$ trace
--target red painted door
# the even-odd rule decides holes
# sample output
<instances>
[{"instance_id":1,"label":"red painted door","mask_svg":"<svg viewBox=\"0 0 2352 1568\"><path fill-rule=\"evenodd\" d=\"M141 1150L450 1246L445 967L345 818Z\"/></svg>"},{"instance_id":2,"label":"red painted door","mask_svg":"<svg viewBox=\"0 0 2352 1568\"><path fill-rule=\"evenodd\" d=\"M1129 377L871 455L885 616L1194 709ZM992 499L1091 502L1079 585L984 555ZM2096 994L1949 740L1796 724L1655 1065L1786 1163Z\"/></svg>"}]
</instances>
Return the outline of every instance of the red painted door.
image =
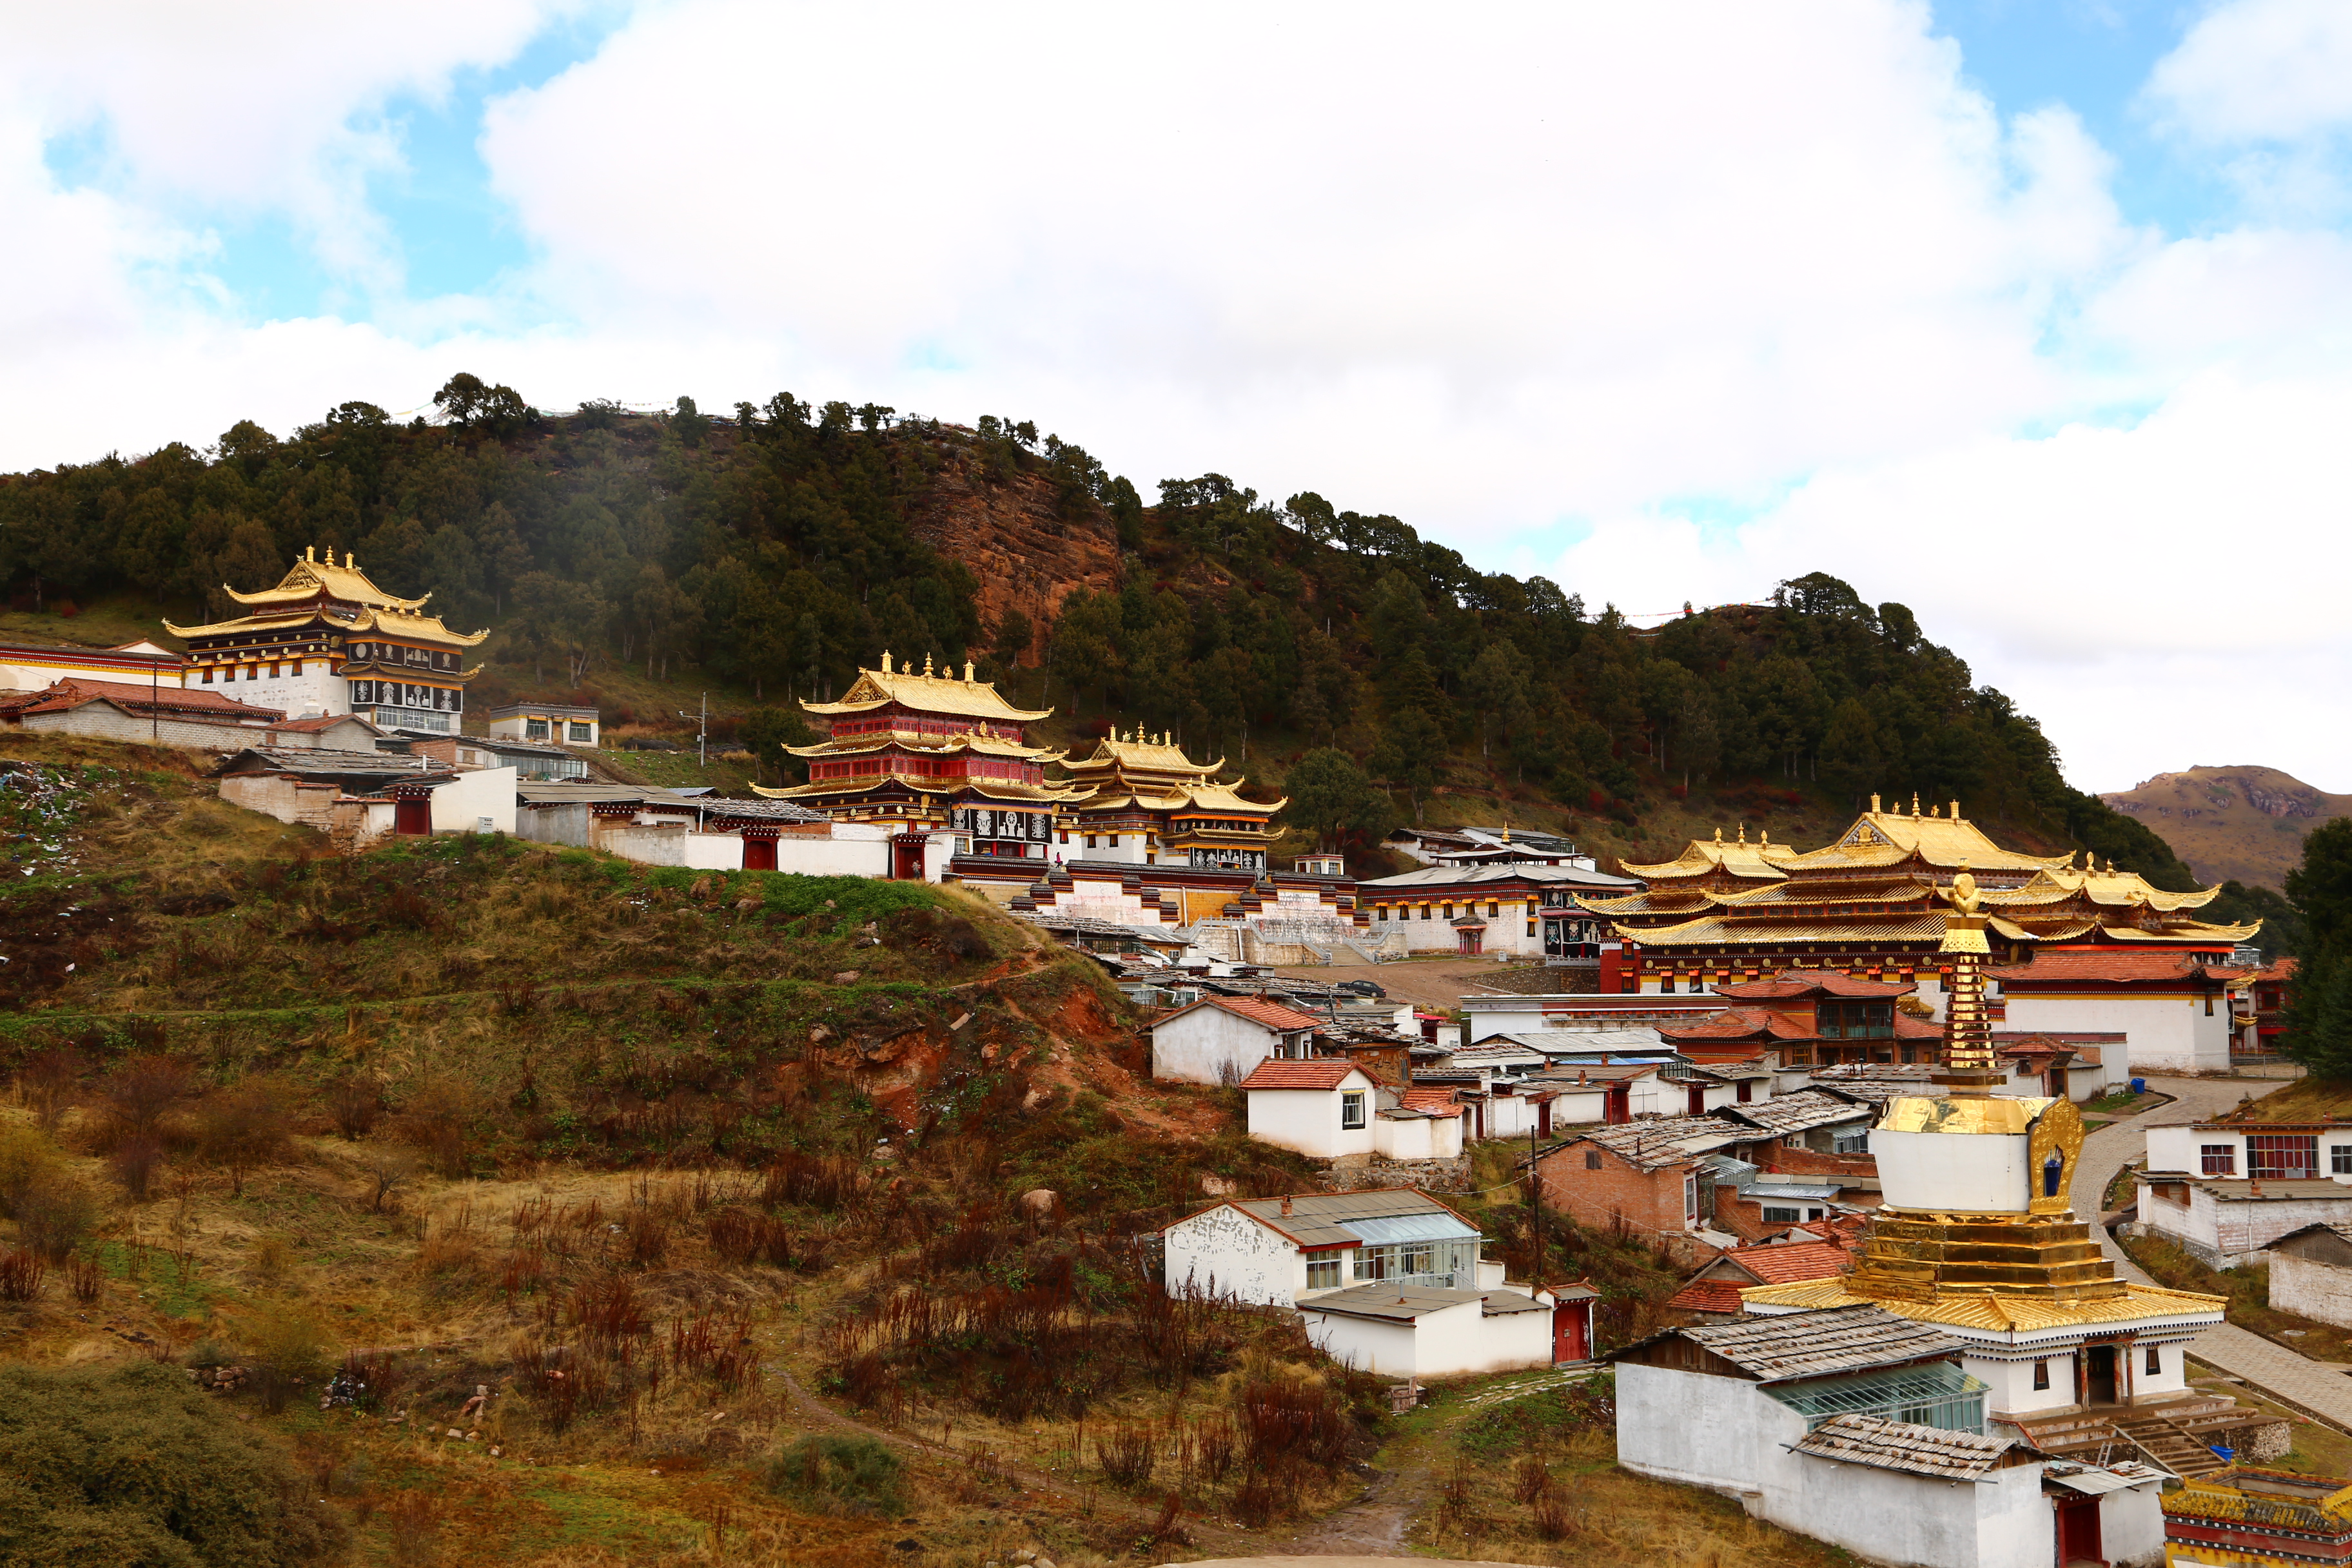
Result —
<instances>
[{"instance_id":1,"label":"red painted door","mask_svg":"<svg viewBox=\"0 0 2352 1568\"><path fill-rule=\"evenodd\" d=\"M747 870L761 870L772 871L777 868L777 843L772 837L746 836L743 841L743 868Z\"/></svg>"},{"instance_id":2,"label":"red painted door","mask_svg":"<svg viewBox=\"0 0 2352 1568\"><path fill-rule=\"evenodd\" d=\"M396 835L424 836L431 833L429 798L398 798L395 803L394 830Z\"/></svg>"},{"instance_id":3,"label":"red painted door","mask_svg":"<svg viewBox=\"0 0 2352 1568\"><path fill-rule=\"evenodd\" d=\"M1554 1309L1554 1355L1556 1363L1581 1363L1590 1359L1590 1301L1580 1300L1558 1303Z\"/></svg>"},{"instance_id":4,"label":"red painted door","mask_svg":"<svg viewBox=\"0 0 2352 1568\"><path fill-rule=\"evenodd\" d=\"M892 841L892 877L897 879L921 880L923 874L922 863L924 841L920 837L902 837Z\"/></svg>"},{"instance_id":5,"label":"red painted door","mask_svg":"<svg viewBox=\"0 0 2352 1568\"><path fill-rule=\"evenodd\" d=\"M1630 1122L1630 1086L1617 1085L1608 1090L1605 1122L1613 1125Z\"/></svg>"},{"instance_id":6,"label":"red painted door","mask_svg":"<svg viewBox=\"0 0 2352 1568\"><path fill-rule=\"evenodd\" d=\"M1686 1114L1696 1116L1704 1114L1706 1110L1704 1085L1694 1083L1686 1089Z\"/></svg>"},{"instance_id":7,"label":"red painted door","mask_svg":"<svg viewBox=\"0 0 2352 1568\"><path fill-rule=\"evenodd\" d=\"M2103 1563L2099 1503L2095 1498L2062 1505L2057 1511L2058 1550L2059 1568L2076 1563Z\"/></svg>"}]
</instances>

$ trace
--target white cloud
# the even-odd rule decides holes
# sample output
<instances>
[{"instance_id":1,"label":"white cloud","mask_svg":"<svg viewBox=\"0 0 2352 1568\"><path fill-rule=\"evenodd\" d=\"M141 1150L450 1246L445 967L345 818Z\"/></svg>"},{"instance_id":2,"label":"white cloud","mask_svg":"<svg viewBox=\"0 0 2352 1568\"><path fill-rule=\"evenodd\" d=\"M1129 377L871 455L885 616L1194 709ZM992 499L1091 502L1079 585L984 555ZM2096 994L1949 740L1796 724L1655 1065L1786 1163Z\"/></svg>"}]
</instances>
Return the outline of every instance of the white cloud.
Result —
<instances>
[{"instance_id":1,"label":"white cloud","mask_svg":"<svg viewBox=\"0 0 2352 1568\"><path fill-rule=\"evenodd\" d=\"M242 416L282 430L349 396L410 407L460 367L514 384L538 402L850 396L966 420L984 410L1035 418L1142 483L1214 468L1275 496L1311 486L1344 506L1391 510L1486 563L1535 566L1528 542L1600 519L1562 567L1569 586L1642 610L1751 595L1819 568L1897 600L2049 721L2081 778L2108 784L2217 754L2219 725L2254 758L2352 777L2340 700L2285 689L2305 669L2345 688L2310 570L2277 590L2275 560L2336 569L2347 478L2329 452L2352 403L2352 247L2333 229L2274 221L2184 241L2130 227L2109 200L2110 158L2063 109L2000 120L1916 1L1533 6L856 7L683 0L631 15L589 60L490 107L481 152L537 261L493 295L399 300L395 241L366 203L369 177L402 156L383 106L512 55L557 7L512 0L396 12L157 8L133 25L54 8L0 24L0 212L34 242L1 249L0 467L209 437ZM2335 37L2284 0L2244 0L2200 20L2149 90L2179 138L2288 211L2293 157L2262 142L2336 124ZM282 214L360 289L380 290L374 320L244 322L241 301L207 293L220 226ZM92 189L62 190L40 161L44 137L95 127L112 162ZM1746 529L1697 528L1693 498L1767 507Z\"/></svg>"},{"instance_id":2,"label":"white cloud","mask_svg":"<svg viewBox=\"0 0 2352 1568\"><path fill-rule=\"evenodd\" d=\"M2348 771L2339 695L2352 686L2352 647L2343 635L2344 539L2352 527L2352 384L2344 376L2247 384L2220 373L2197 378L2130 429L2072 426L2042 439L1992 438L1812 480L1721 547L1700 552L1688 524L1633 518L1606 523L1559 563L1565 581L1601 581L1654 609L1703 589L1715 603L1763 597L1776 581L1819 569L1847 578L1867 600L1908 603L1930 635L1969 658L1980 682L2000 687L2044 723L2082 787L2125 788L2154 772L2191 763L2263 761L2326 785Z\"/></svg>"},{"instance_id":3,"label":"white cloud","mask_svg":"<svg viewBox=\"0 0 2352 1568\"><path fill-rule=\"evenodd\" d=\"M2147 88L2147 98L2172 126L2192 136L2213 142L2289 142L2343 128L2352 118L2352 10L2336 0L2229 0L2195 22L2178 47L2156 67Z\"/></svg>"}]
</instances>

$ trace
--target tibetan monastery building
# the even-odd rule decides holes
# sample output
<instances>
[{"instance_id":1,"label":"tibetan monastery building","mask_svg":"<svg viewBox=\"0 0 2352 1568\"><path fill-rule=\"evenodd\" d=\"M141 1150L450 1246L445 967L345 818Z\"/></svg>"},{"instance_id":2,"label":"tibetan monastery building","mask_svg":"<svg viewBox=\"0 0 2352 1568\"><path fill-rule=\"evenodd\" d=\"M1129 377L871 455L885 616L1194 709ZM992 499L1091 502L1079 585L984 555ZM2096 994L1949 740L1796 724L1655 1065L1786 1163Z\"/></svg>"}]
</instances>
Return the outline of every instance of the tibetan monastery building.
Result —
<instances>
[{"instance_id":1,"label":"tibetan monastery building","mask_svg":"<svg viewBox=\"0 0 2352 1568\"><path fill-rule=\"evenodd\" d=\"M226 590L247 613L233 619L196 626L164 626L188 644L183 685L296 716L358 713L384 729L446 734L460 731L466 685L480 671L466 666L465 655L490 634L454 632L423 608L430 595L406 600L382 592L347 553L339 564L331 549L321 561L308 550L276 587L251 593Z\"/></svg>"},{"instance_id":2,"label":"tibetan monastery building","mask_svg":"<svg viewBox=\"0 0 2352 1568\"><path fill-rule=\"evenodd\" d=\"M1224 762L1194 763L1167 736L1114 731L1087 757L1063 763L1079 796L1069 829L1076 840L1066 858L1257 872L1268 869L1269 821L1287 799L1264 804L1245 800L1216 778Z\"/></svg>"},{"instance_id":3,"label":"tibetan monastery building","mask_svg":"<svg viewBox=\"0 0 2352 1568\"><path fill-rule=\"evenodd\" d=\"M1693 991L1766 978L1785 967L1838 970L1854 978L1907 984L1944 968L1937 957L1955 877L1970 871L1988 910L1987 932L1994 960L2014 966L2049 951L2161 953L2177 962L2220 963L2260 926L2207 924L2190 915L2219 891L2175 893L2155 889L2137 874L2005 850L1958 811L1885 811L1874 795L1870 808L1829 847L1803 852L1765 841L1693 841L1675 861L1622 868L1649 885L1646 891L1622 898L1582 897L1580 907L1610 921L1612 941L1603 941L1601 990L1628 993Z\"/></svg>"},{"instance_id":4,"label":"tibetan monastery building","mask_svg":"<svg viewBox=\"0 0 2352 1568\"><path fill-rule=\"evenodd\" d=\"M894 825L911 842L939 831L956 835L958 858L1029 861L1024 879L1040 874L1056 837L1057 820L1085 792L1045 782L1045 768L1062 753L1027 743L1027 728L1052 711L1016 710L965 663L961 679L951 674L895 669L887 651L877 669L866 669L838 702L802 702L804 710L830 721L830 735L814 745L791 749L808 764L809 783L778 790L751 785L757 794L823 811L838 819Z\"/></svg>"}]
</instances>

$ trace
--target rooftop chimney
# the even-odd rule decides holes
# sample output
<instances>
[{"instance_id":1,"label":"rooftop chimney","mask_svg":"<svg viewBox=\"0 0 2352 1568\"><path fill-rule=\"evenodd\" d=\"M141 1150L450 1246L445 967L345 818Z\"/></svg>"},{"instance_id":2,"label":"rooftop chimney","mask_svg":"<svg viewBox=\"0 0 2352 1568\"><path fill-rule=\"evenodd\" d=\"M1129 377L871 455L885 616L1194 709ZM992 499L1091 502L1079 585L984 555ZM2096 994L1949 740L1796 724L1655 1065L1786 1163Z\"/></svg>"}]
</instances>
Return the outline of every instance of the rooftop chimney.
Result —
<instances>
[{"instance_id":1,"label":"rooftop chimney","mask_svg":"<svg viewBox=\"0 0 2352 1568\"><path fill-rule=\"evenodd\" d=\"M1280 1214L1285 1216L1291 1216L1293 1210L1293 1200L1291 1195L1284 1194L1280 1201Z\"/></svg>"}]
</instances>

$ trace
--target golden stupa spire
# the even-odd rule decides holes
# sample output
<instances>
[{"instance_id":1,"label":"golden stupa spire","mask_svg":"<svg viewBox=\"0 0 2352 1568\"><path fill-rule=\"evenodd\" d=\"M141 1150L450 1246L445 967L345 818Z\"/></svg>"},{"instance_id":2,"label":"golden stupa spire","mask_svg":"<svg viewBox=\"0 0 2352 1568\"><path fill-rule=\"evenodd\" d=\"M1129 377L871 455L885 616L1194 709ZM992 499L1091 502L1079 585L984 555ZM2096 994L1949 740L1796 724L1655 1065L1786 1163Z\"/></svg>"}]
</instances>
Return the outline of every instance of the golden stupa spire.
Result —
<instances>
[{"instance_id":1,"label":"golden stupa spire","mask_svg":"<svg viewBox=\"0 0 2352 1568\"><path fill-rule=\"evenodd\" d=\"M1938 955L1948 962L1945 1027L1940 1055L1944 1071L1935 1075L1935 1081L1949 1088L1957 1097L1983 1098L2001 1078L1993 1053L1983 969L1990 952L1985 935L1984 899L1964 860L1952 884L1945 936Z\"/></svg>"}]
</instances>

